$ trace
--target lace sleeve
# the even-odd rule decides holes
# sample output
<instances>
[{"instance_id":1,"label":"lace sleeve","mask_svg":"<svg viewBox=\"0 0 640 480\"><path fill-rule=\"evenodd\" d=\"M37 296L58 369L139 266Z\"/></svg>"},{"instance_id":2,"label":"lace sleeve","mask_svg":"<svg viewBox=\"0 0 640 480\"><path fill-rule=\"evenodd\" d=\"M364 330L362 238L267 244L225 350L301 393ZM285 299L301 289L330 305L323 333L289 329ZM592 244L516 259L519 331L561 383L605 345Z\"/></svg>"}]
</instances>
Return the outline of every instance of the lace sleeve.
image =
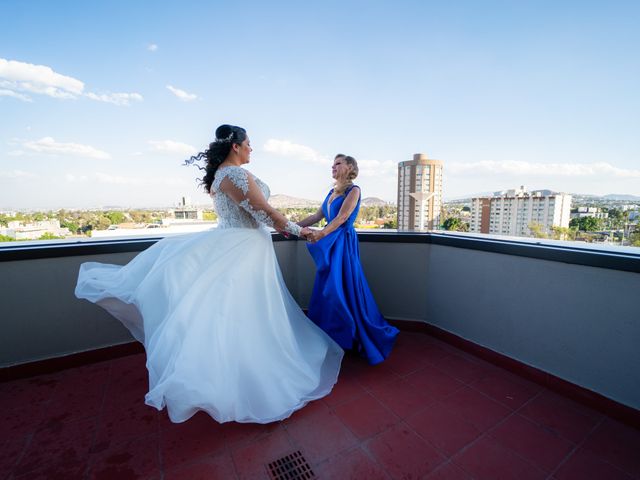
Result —
<instances>
[{"instance_id":1,"label":"lace sleeve","mask_svg":"<svg viewBox=\"0 0 640 480\"><path fill-rule=\"evenodd\" d=\"M298 236L300 235L301 227L290 221L281 213L270 205L268 203L259 187L251 175L243 169L239 168L227 168L229 170L219 184L219 189L246 211L258 222L273 228L280 232L286 232Z\"/></svg>"}]
</instances>

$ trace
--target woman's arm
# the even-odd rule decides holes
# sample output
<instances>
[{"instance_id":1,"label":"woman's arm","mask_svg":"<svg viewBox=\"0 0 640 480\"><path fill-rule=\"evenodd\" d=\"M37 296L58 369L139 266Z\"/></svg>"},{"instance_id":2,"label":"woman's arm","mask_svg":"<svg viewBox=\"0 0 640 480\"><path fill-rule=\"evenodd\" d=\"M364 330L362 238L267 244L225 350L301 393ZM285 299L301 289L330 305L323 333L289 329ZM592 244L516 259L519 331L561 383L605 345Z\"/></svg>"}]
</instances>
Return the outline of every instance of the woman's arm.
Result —
<instances>
[{"instance_id":1,"label":"woman's arm","mask_svg":"<svg viewBox=\"0 0 640 480\"><path fill-rule=\"evenodd\" d=\"M321 207L315 213L300 221L296 223L302 227L307 227L313 225L317 223L324 218L324 214Z\"/></svg>"},{"instance_id":2,"label":"woman's arm","mask_svg":"<svg viewBox=\"0 0 640 480\"><path fill-rule=\"evenodd\" d=\"M245 210L257 221L275 229L277 232L284 232L298 236L304 233L300 227L287 219L284 215L270 205L268 203L252 176L242 169L239 168L233 172L227 175L220 184L220 190L227 194L230 198Z\"/></svg>"},{"instance_id":3,"label":"woman's arm","mask_svg":"<svg viewBox=\"0 0 640 480\"><path fill-rule=\"evenodd\" d=\"M360 190L358 186L352 188L342 205L338 214L332 221L321 230L312 231L308 238L310 242L315 242L331 233L345 223L355 208L360 196Z\"/></svg>"}]
</instances>

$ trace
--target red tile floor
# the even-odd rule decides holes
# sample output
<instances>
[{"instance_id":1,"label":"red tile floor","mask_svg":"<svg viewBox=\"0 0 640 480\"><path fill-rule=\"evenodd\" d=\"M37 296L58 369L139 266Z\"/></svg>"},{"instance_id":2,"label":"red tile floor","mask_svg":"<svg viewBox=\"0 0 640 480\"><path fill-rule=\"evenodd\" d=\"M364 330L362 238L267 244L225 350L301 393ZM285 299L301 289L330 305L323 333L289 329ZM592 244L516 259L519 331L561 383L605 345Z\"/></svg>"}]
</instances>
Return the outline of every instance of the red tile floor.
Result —
<instances>
[{"instance_id":1,"label":"red tile floor","mask_svg":"<svg viewBox=\"0 0 640 480\"><path fill-rule=\"evenodd\" d=\"M0 479L217 479L269 478L266 464L294 451L302 451L317 477L323 479L557 479L640 479L640 431L612 419L456 349L425 334L402 332L389 360L373 368L356 356L346 356L335 390L324 399L313 402L287 420L269 425L217 423L201 412L183 424L172 424L164 414L144 405L146 375L144 355L139 354L56 373L0 384Z\"/></svg>"}]
</instances>

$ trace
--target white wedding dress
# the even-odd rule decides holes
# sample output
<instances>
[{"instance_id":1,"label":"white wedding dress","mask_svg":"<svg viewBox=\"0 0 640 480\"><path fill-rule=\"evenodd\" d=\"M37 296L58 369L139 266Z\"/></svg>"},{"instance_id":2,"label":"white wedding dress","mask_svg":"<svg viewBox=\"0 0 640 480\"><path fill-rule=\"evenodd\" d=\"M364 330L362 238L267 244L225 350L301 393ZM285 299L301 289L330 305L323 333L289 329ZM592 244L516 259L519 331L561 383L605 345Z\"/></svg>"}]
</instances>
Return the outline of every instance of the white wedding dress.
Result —
<instances>
[{"instance_id":1,"label":"white wedding dress","mask_svg":"<svg viewBox=\"0 0 640 480\"><path fill-rule=\"evenodd\" d=\"M220 422L228 421L266 423L284 419L310 401L327 395L337 380L343 351L332 339L306 317L285 286L275 254L270 233L265 226L274 224L264 211L256 208L255 198L269 198L269 188L241 167L224 167L217 170L213 186L215 207L219 217L218 228L199 233L165 238L141 253L125 266L85 263L81 266L75 295L101 306L122 322L146 348L149 390L145 398L147 404L160 410L166 406L172 422L184 422L201 409ZM225 179L243 199L239 202L218 189Z\"/></svg>"}]
</instances>

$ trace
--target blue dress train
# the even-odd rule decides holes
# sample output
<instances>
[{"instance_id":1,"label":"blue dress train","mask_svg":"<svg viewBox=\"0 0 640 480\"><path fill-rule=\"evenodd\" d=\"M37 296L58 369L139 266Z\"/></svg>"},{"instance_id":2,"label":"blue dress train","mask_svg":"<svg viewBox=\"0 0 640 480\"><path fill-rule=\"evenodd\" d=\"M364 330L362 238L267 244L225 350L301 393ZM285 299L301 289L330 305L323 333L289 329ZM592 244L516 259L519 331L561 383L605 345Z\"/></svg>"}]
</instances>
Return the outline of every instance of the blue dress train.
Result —
<instances>
[{"instance_id":1,"label":"blue dress train","mask_svg":"<svg viewBox=\"0 0 640 480\"><path fill-rule=\"evenodd\" d=\"M314 244L307 244L307 248L315 262L317 269L313 291L308 312L308 317L345 350L355 349L373 365L381 362L389 355L399 331L394 327L388 324L378 309L365 277L360 261L358 239L353 225L360 209L360 197L356 207L344 224ZM350 186L343 196L336 198L328 205L333 190L329 192L322 205L322 209L327 222L331 222L338 214L348 194L354 186Z\"/></svg>"}]
</instances>

